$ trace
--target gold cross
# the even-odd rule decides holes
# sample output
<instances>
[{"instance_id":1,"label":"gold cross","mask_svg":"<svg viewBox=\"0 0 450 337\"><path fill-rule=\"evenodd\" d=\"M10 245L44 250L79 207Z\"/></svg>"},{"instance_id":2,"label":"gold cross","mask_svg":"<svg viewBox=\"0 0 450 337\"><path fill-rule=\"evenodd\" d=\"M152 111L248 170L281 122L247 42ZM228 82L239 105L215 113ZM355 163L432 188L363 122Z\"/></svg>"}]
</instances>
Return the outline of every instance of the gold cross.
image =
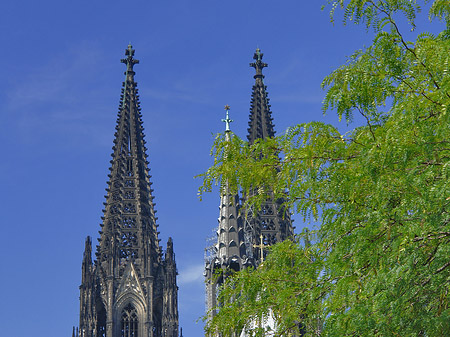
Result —
<instances>
[{"instance_id":1,"label":"gold cross","mask_svg":"<svg viewBox=\"0 0 450 337\"><path fill-rule=\"evenodd\" d=\"M261 263L263 262L263 258L264 254L263 255L264 249L264 248L269 246L264 245L263 240L263 236L264 235L260 234L260 244L258 245L253 245L254 248L260 248Z\"/></svg>"}]
</instances>

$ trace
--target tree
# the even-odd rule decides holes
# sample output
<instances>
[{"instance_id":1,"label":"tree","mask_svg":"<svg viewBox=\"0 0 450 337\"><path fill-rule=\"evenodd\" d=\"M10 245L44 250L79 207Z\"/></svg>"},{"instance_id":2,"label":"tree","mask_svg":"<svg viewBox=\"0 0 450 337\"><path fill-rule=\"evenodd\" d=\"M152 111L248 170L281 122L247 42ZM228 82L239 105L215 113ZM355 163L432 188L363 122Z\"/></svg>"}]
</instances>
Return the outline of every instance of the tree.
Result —
<instances>
[{"instance_id":1,"label":"tree","mask_svg":"<svg viewBox=\"0 0 450 337\"><path fill-rule=\"evenodd\" d=\"M220 331L223 336L228 336L272 312L277 324L277 334L286 336L303 325L308 335L339 336L445 336L450 332L449 286L450 282L450 81L449 75L450 35L450 2L446 0L425 1L405 0L329 0L332 20L339 8L344 9L344 23L353 22L375 30L375 37L371 46L355 52L345 64L324 79L323 86L326 90L323 111L332 110L350 123L354 114L362 115L367 123L343 135L331 125L315 122L294 126L283 136L256 142L251 146L237 137L228 142L219 134L213 146L214 165L204 174L200 194L210 191L213 184L227 181L233 189L248 191L257 187L260 193L250 202L257 206L266 198L269 190L281 198L288 190L289 198L285 205L309 219L320 221L320 228L309 233L305 231L292 240L274 246L262 267L256 270L246 270L229 277L220 294L220 312L205 326L208 332ZM412 42L406 40L398 22L405 22L413 30L416 17L421 11L420 5L429 6L429 18L444 25L440 34L422 33ZM262 327L248 332L257 336L264 336Z\"/></svg>"}]
</instances>

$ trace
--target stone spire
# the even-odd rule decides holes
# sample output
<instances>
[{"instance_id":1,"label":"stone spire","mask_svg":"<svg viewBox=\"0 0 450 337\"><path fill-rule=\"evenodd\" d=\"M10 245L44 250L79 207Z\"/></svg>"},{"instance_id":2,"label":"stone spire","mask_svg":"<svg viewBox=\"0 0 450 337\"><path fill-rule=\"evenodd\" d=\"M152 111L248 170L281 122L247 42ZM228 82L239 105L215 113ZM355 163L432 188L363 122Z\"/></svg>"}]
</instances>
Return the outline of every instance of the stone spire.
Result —
<instances>
[{"instance_id":1,"label":"stone spire","mask_svg":"<svg viewBox=\"0 0 450 337\"><path fill-rule=\"evenodd\" d=\"M247 255L253 264L258 265L265 257L267 250L266 248L275 243L285 240L293 235L293 229L292 222L289 211L282 209L283 200L275 200L269 197L258 212L251 209L245 209L244 233ZM248 134L248 140L251 145L258 139L263 139L275 136L274 126L272 120L268 96L267 89L263 82L264 76L261 69L267 67L267 63L262 62L263 54L258 47L253 57L255 61L249 65L255 68L256 72L254 76L255 82L252 89ZM251 191L249 196L244 196L244 200L255 192L257 191Z\"/></svg>"},{"instance_id":2,"label":"stone spire","mask_svg":"<svg viewBox=\"0 0 450 337\"><path fill-rule=\"evenodd\" d=\"M256 72L254 76L255 82L252 89L250 113L250 118L248 131L249 133L247 137L250 144L253 144L254 141L259 138L273 137L275 134L271 114L268 95L266 90L267 88L264 84L263 80L265 76L262 73L263 68L268 67L267 63L262 62L263 54L258 47L252 58L256 61L250 64L250 66L255 68Z\"/></svg>"},{"instance_id":3,"label":"stone spire","mask_svg":"<svg viewBox=\"0 0 450 337\"><path fill-rule=\"evenodd\" d=\"M177 271L175 260L175 254L173 250L173 242L170 236L167 243L167 248L164 263L164 271L165 269L164 278L163 303L162 324L163 337L178 337L178 300L177 293L178 289L176 281Z\"/></svg>"},{"instance_id":4,"label":"stone spire","mask_svg":"<svg viewBox=\"0 0 450 337\"><path fill-rule=\"evenodd\" d=\"M222 187L219 210L220 208L220 214L218 219L219 223L217 234L218 235L217 250L217 257L222 259L223 262L229 264L235 264L232 269L239 270L242 264L242 258L245 253L245 249L243 239L243 235L239 211L240 207L238 194L231 194L230 191L228 182L225 182ZM234 121L229 118L229 112L230 108L227 104L225 107L226 113L226 118L221 120L226 124L225 135L227 142L231 141L231 136L230 123Z\"/></svg>"},{"instance_id":5,"label":"stone spire","mask_svg":"<svg viewBox=\"0 0 450 337\"><path fill-rule=\"evenodd\" d=\"M212 318L215 313L214 309L217 305L217 301L218 290L228 273L241 270L245 262L245 249L243 233L242 219L240 215L240 203L239 195L230 193L229 185L226 181L221 188L217 233L217 242L214 247L214 253L213 257L205 262L205 269L207 301L207 310ZM231 141L231 136L230 124L232 121L229 117L229 112L230 108L227 104L225 107L226 113L226 118L221 120L225 123L225 137L227 141Z\"/></svg>"},{"instance_id":6,"label":"stone spire","mask_svg":"<svg viewBox=\"0 0 450 337\"><path fill-rule=\"evenodd\" d=\"M141 276L151 276L154 265L159 263L162 253L159 244L154 206L146 150L139 99L137 85L134 79L135 73L132 66L140 62L133 58L135 52L130 44L125 54L128 58L120 60L127 65L119 108L108 184L101 236L97 252L98 263L109 262L113 264L104 272L108 275L117 277L123 269L125 261L132 261ZM116 260L110 262L110 256L115 256Z\"/></svg>"},{"instance_id":7,"label":"stone spire","mask_svg":"<svg viewBox=\"0 0 450 337\"><path fill-rule=\"evenodd\" d=\"M85 248L83 256L82 269L82 284L88 286L92 283L91 275L93 266L92 263L92 245L91 238L88 236L85 241Z\"/></svg>"},{"instance_id":8,"label":"stone spire","mask_svg":"<svg viewBox=\"0 0 450 337\"><path fill-rule=\"evenodd\" d=\"M134 58L135 52L130 43L125 53L126 57L120 61L126 65L125 78L123 85L114 137L114 143L104 212L99 241L96 251L96 261L92 265L91 258L91 240L87 238L83 262L82 284L80 288L80 337L119 337L123 336L178 337L178 321L176 267L172 239L169 240L165 257L159 243L154 204L147 158L142 117L135 74L133 67L140 62Z\"/></svg>"}]
</instances>

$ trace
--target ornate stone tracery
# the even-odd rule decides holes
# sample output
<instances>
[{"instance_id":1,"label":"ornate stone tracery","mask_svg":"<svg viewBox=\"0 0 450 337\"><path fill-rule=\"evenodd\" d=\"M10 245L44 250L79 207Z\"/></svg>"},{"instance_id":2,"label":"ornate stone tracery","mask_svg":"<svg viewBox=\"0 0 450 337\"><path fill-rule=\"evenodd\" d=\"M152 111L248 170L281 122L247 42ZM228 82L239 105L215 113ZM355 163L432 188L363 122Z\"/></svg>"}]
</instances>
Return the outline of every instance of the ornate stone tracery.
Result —
<instances>
[{"instance_id":1,"label":"ornate stone tracery","mask_svg":"<svg viewBox=\"0 0 450 337\"><path fill-rule=\"evenodd\" d=\"M138 316L136 310L132 304L128 304L123 310L122 312L121 321L121 337L139 337L138 330L139 321Z\"/></svg>"},{"instance_id":2,"label":"ornate stone tracery","mask_svg":"<svg viewBox=\"0 0 450 337\"><path fill-rule=\"evenodd\" d=\"M118 115L111 164L105 207L98 246L95 253L96 259L92 261L92 244L89 236L86 240L82 266L82 283L80 287L80 324L78 332L75 337L178 337L178 316L176 270L172 240L169 240L165 257L159 244L155 213L144 137L139 102L133 68L139 61L134 58L134 51L130 44L126 52L126 58L121 61L127 65Z\"/></svg>"}]
</instances>

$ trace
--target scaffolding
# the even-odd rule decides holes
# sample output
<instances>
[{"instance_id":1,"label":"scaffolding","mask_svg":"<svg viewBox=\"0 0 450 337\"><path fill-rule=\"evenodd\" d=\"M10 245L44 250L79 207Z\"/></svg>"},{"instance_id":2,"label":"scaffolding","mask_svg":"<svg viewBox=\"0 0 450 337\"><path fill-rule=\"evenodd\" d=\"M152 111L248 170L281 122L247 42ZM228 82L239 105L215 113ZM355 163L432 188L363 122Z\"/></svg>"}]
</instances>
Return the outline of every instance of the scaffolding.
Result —
<instances>
[{"instance_id":1,"label":"scaffolding","mask_svg":"<svg viewBox=\"0 0 450 337\"><path fill-rule=\"evenodd\" d=\"M210 235L205 239L206 245L204 252L204 256L205 264L211 262L217 255L216 247L217 243L217 235L218 227L212 229Z\"/></svg>"}]
</instances>

